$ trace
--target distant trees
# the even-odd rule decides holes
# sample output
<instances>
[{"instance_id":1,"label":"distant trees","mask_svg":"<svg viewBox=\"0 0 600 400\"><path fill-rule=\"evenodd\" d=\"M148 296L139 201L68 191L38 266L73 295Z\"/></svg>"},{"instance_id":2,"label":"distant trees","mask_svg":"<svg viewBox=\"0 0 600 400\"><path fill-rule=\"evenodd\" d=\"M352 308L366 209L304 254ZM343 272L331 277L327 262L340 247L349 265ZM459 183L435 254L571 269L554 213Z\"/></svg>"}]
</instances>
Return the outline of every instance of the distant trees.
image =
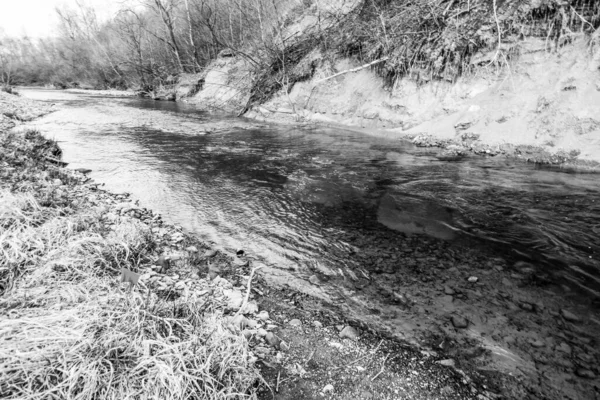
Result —
<instances>
[{"instance_id":1,"label":"distant trees","mask_svg":"<svg viewBox=\"0 0 600 400\"><path fill-rule=\"evenodd\" d=\"M224 49L247 57L250 62L258 66L262 56L280 45L280 40L274 38L279 27L282 13L311 1L293 0L132 0L124 5L114 17L107 21L99 21L94 10L79 0L73 8L60 7L56 9L60 21L56 37L33 40L29 38L11 38L0 36L0 81L3 85L18 84L54 84L61 87L74 86L87 86L100 88L117 87L137 87L147 91L159 86L177 74L199 72Z\"/></svg>"}]
</instances>

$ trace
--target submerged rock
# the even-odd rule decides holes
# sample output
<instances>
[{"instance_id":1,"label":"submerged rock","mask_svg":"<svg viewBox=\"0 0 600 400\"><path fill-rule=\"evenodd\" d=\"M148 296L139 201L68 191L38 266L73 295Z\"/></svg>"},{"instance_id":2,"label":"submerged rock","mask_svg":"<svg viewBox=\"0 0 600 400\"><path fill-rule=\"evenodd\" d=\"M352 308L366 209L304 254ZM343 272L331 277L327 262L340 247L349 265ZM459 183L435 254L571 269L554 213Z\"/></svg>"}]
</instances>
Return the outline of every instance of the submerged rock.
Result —
<instances>
[{"instance_id":1,"label":"submerged rock","mask_svg":"<svg viewBox=\"0 0 600 400\"><path fill-rule=\"evenodd\" d=\"M461 316L455 315L453 315L451 319L451 321L454 327L456 328L463 329L468 327L468 323L467 319Z\"/></svg>"},{"instance_id":2,"label":"submerged rock","mask_svg":"<svg viewBox=\"0 0 600 400\"><path fill-rule=\"evenodd\" d=\"M345 338L356 341L359 337L359 332L354 328L350 326L345 326L347 327L343 328L339 335L341 338Z\"/></svg>"}]
</instances>

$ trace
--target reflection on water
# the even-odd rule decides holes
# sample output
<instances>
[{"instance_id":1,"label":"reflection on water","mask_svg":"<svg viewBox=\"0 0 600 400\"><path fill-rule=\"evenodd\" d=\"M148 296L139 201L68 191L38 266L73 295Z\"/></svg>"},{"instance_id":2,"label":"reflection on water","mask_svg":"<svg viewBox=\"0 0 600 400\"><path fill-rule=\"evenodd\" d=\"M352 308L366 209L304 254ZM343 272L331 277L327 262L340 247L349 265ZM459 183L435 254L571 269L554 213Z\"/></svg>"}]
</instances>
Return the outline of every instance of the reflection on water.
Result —
<instances>
[{"instance_id":1,"label":"reflection on water","mask_svg":"<svg viewBox=\"0 0 600 400\"><path fill-rule=\"evenodd\" d=\"M316 271L329 275L360 268L359 263L347 259L354 249L343 236L353 236L349 226L360 226L372 231L390 229L409 234L423 234L447 241L460 241L486 249L493 246L514 259L527 259L587 290L598 292L600 287L597 236L600 231L600 182L595 175L564 174L497 159L475 158L456 163L443 163L434 158L432 150L421 149L387 138L376 138L342 130L277 127L253 129L243 121L235 119L237 128L222 132L227 120L213 121L222 133L206 135L208 117L180 104L131 99L108 99L69 95L46 91L24 91L26 95L65 104L69 106L34 123L46 134L59 140L66 160L73 168L84 167L93 169L92 177L115 191L127 191L174 222L225 248L245 248L272 267L273 274L283 271L303 280Z\"/></svg>"}]
</instances>

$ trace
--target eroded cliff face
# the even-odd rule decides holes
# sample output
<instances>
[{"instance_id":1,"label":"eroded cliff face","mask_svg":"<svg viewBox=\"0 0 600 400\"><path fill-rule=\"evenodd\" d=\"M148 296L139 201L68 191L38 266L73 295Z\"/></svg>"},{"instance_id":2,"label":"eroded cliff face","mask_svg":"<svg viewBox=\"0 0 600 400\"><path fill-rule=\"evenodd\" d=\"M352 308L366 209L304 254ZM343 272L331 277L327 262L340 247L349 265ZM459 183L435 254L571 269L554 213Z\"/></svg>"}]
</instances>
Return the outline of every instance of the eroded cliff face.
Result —
<instances>
[{"instance_id":1,"label":"eroded cliff face","mask_svg":"<svg viewBox=\"0 0 600 400\"><path fill-rule=\"evenodd\" d=\"M247 105L255 82L256 73L256 69L244 56L235 56L227 54L225 57L221 56L210 64L205 73L201 89L186 101L195 104L198 109L204 111L213 111L239 114L244 111Z\"/></svg>"},{"instance_id":2,"label":"eroded cliff face","mask_svg":"<svg viewBox=\"0 0 600 400\"><path fill-rule=\"evenodd\" d=\"M520 55L502 67L482 65L475 74L459 78L456 82L439 81L426 81L421 77L408 77L398 80L393 87L386 87L383 80L369 68L343 74L331 79L326 78L339 72L360 67L347 59L341 59L332 65L324 62L311 80L295 84L289 94L282 92L264 104L255 107L246 115L254 118L291 122L309 121L364 128L368 132L405 137L428 135L435 141L468 142L469 146L484 145L501 149L508 144L541 147L552 154L561 151L578 155L580 159L600 161L600 53L584 39L552 52L547 51L543 40L529 39L520 43Z\"/></svg>"}]
</instances>

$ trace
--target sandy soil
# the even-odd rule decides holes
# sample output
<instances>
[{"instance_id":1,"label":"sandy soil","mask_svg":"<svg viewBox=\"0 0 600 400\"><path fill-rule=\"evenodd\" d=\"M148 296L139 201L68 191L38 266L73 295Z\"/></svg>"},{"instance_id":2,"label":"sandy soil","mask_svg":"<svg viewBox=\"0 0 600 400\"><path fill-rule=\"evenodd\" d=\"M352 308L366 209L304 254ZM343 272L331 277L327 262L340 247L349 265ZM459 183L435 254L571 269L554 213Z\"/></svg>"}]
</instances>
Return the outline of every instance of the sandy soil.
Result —
<instances>
[{"instance_id":1,"label":"sandy soil","mask_svg":"<svg viewBox=\"0 0 600 400\"><path fill-rule=\"evenodd\" d=\"M467 150L475 149L488 154L513 153L508 147L530 148L532 161L553 162L550 155L559 154L561 163L576 157L580 160L600 162L600 63L598 51L582 40L555 51L545 51L545 42L530 38L520 44L521 56L500 68L493 66L480 68L474 74L461 78L456 82L426 81L422 77L420 83L412 77L399 80L393 87L385 87L381 79L368 69L323 81L326 77L357 66L348 60L340 60L334 65L324 64L310 81L297 83L288 95L282 94L250 111L247 116L260 119L294 123L309 122L357 127L376 134L394 135L399 138L431 137L444 147L451 143ZM537 156L533 148L541 150L542 154Z\"/></svg>"}]
</instances>

